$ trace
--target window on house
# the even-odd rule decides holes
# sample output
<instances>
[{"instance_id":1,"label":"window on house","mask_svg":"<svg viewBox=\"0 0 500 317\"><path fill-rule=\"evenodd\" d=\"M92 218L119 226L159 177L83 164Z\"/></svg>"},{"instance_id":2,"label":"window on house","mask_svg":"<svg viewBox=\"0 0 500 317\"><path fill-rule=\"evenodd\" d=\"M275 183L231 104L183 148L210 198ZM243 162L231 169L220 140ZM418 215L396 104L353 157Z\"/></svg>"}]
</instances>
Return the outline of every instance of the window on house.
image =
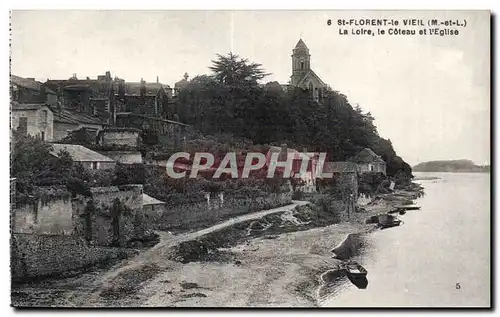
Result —
<instances>
[{"instance_id":1,"label":"window on house","mask_svg":"<svg viewBox=\"0 0 500 317\"><path fill-rule=\"evenodd\" d=\"M92 162L91 164L91 168L94 169L98 169L98 162Z\"/></svg>"},{"instance_id":2,"label":"window on house","mask_svg":"<svg viewBox=\"0 0 500 317\"><path fill-rule=\"evenodd\" d=\"M45 134L42 130L41 132L41 140L44 141L45 139Z\"/></svg>"},{"instance_id":3,"label":"window on house","mask_svg":"<svg viewBox=\"0 0 500 317\"><path fill-rule=\"evenodd\" d=\"M19 99L19 89L17 85L13 85L12 90L12 98L14 101L18 101Z\"/></svg>"},{"instance_id":4,"label":"window on house","mask_svg":"<svg viewBox=\"0 0 500 317\"><path fill-rule=\"evenodd\" d=\"M47 110L42 110L40 113L40 120L42 124L46 124L47 123L47 119L48 113L47 115Z\"/></svg>"},{"instance_id":5,"label":"window on house","mask_svg":"<svg viewBox=\"0 0 500 317\"><path fill-rule=\"evenodd\" d=\"M22 135L26 135L27 133L28 122L27 121L28 118L26 117L20 117L19 119L19 123L18 130Z\"/></svg>"},{"instance_id":6,"label":"window on house","mask_svg":"<svg viewBox=\"0 0 500 317\"><path fill-rule=\"evenodd\" d=\"M369 167L370 171L374 171L374 166L371 164L369 164Z\"/></svg>"}]
</instances>

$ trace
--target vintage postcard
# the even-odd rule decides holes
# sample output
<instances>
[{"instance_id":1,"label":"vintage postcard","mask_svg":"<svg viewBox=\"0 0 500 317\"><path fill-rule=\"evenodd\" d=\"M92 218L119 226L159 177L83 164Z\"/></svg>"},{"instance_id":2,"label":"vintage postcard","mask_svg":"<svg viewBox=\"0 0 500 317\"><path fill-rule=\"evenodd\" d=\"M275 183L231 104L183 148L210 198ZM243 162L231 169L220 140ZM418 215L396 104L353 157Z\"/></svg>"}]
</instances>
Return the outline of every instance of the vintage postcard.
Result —
<instances>
[{"instance_id":1,"label":"vintage postcard","mask_svg":"<svg viewBox=\"0 0 500 317\"><path fill-rule=\"evenodd\" d=\"M11 305L15 307L331 307L468 307L487 308L491 306L490 95L490 11L26 11L11 11L10 138L10 245Z\"/></svg>"}]
</instances>

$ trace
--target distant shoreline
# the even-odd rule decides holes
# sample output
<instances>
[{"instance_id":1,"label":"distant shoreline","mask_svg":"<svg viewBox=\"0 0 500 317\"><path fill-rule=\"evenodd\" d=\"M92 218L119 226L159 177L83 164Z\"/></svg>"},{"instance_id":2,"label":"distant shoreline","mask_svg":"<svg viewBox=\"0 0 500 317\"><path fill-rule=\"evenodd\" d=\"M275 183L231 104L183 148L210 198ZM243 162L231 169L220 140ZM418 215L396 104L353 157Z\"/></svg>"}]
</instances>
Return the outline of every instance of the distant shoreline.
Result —
<instances>
[{"instance_id":1,"label":"distant shoreline","mask_svg":"<svg viewBox=\"0 0 500 317\"><path fill-rule=\"evenodd\" d=\"M440 177L432 176L417 176L413 178L413 181L426 180L436 180L441 179Z\"/></svg>"},{"instance_id":2,"label":"distant shoreline","mask_svg":"<svg viewBox=\"0 0 500 317\"><path fill-rule=\"evenodd\" d=\"M460 173L489 173L491 168L490 165L476 165L473 161L469 160L462 159L460 160L451 160L431 161L423 162L416 165L412 168L414 172L427 172Z\"/></svg>"},{"instance_id":3,"label":"distant shoreline","mask_svg":"<svg viewBox=\"0 0 500 317\"><path fill-rule=\"evenodd\" d=\"M467 171L457 171L439 170L427 170L425 171L421 170L417 170L413 169L413 172L422 173L465 173L490 173L490 170L485 170L479 171L475 170ZM416 180L426 178L425 176L421 178L416 177L413 179ZM439 179L439 177L434 177L436 178L431 178L434 179Z\"/></svg>"}]
</instances>

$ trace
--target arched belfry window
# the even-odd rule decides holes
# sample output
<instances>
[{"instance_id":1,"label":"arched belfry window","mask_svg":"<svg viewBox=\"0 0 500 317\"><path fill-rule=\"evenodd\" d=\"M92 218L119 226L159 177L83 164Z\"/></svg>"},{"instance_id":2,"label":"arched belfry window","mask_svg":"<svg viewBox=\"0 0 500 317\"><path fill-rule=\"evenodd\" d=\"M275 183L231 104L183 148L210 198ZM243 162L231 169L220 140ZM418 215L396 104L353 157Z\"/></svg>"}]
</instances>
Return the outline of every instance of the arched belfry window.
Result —
<instances>
[{"instance_id":1,"label":"arched belfry window","mask_svg":"<svg viewBox=\"0 0 500 317\"><path fill-rule=\"evenodd\" d=\"M304 69L304 63L305 65L304 61L300 61L300 68L303 69Z\"/></svg>"}]
</instances>

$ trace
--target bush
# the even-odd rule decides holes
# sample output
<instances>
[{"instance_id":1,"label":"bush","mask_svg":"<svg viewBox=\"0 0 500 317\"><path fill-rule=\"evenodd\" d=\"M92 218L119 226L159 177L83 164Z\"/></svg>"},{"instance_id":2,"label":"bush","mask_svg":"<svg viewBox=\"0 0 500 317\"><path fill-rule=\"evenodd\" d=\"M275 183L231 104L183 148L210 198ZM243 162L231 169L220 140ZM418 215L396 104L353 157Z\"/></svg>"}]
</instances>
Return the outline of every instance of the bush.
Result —
<instances>
[{"instance_id":1,"label":"bush","mask_svg":"<svg viewBox=\"0 0 500 317\"><path fill-rule=\"evenodd\" d=\"M300 190L295 190L292 195L292 199L295 200L302 200L304 196L304 193Z\"/></svg>"},{"instance_id":2,"label":"bush","mask_svg":"<svg viewBox=\"0 0 500 317\"><path fill-rule=\"evenodd\" d=\"M145 168L144 164L117 164L115 170L115 175L113 183L114 185L135 184L144 184L146 175Z\"/></svg>"},{"instance_id":3,"label":"bush","mask_svg":"<svg viewBox=\"0 0 500 317\"><path fill-rule=\"evenodd\" d=\"M369 173L365 173L358 176L358 191L360 194L371 195L379 193L384 191L384 188L389 187L390 183L387 178L383 173L377 173L371 172Z\"/></svg>"},{"instance_id":4,"label":"bush","mask_svg":"<svg viewBox=\"0 0 500 317\"><path fill-rule=\"evenodd\" d=\"M97 140L95 132L87 130L86 128L82 128L77 130L71 131L69 133L66 137L59 141L59 143L70 144L77 144L85 146L90 146L96 144L96 140Z\"/></svg>"}]
</instances>

